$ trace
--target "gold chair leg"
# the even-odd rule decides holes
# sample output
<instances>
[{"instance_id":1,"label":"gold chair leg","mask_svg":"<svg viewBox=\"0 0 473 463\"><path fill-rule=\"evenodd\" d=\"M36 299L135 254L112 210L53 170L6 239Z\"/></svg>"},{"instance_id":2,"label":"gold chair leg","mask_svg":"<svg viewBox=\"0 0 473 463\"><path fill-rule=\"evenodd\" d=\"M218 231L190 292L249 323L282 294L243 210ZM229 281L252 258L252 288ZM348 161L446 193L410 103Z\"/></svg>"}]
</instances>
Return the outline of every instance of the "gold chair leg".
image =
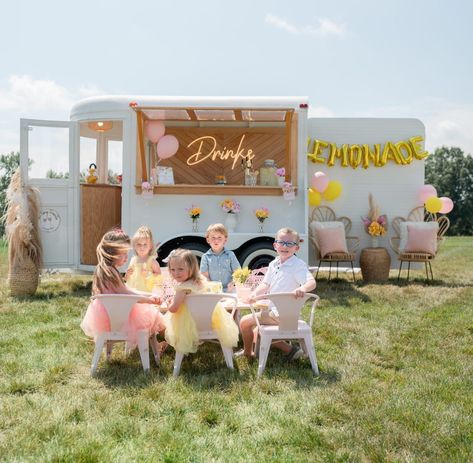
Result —
<instances>
[{"instance_id":1,"label":"gold chair leg","mask_svg":"<svg viewBox=\"0 0 473 463\"><path fill-rule=\"evenodd\" d=\"M400 260L399 268L398 277L397 281L399 282L400 281L400 277L402 268L402 264L403 262L404 261Z\"/></svg>"},{"instance_id":2,"label":"gold chair leg","mask_svg":"<svg viewBox=\"0 0 473 463\"><path fill-rule=\"evenodd\" d=\"M433 278L433 273L430 259L428 262L429 264L431 276L431 281L433 281L434 277Z\"/></svg>"},{"instance_id":3,"label":"gold chair leg","mask_svg":"<svg viewBox=\"0 0 473 463\"><path fill-rule=\"evenodd\" d=\"M353 261L350 261L351 266L352 270L353 280L356 284L355 274L354 272Z\"/></svg>"}]
</instances>

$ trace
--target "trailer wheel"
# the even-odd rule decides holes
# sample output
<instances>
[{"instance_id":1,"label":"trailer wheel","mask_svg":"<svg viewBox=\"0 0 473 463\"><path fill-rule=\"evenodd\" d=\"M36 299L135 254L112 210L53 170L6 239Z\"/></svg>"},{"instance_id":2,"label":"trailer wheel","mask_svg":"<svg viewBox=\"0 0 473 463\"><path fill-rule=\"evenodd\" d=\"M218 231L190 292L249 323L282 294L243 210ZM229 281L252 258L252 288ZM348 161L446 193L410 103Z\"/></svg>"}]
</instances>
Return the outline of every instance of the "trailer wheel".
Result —
<instances>
[{"instance_id":1,"label":"trailer wheel","mask_svg":"<svg viewBox=\"0 0 473 463\"><path fill-rule=\"evenodd\" d=\"M192 251L192 252L196 257L200 265L200 261L202 256L209 248L209 246L202 243L196 242L187 242L189 243L184 243L180 245L181 248L188 249Z\"/></svg>"},{"instance_id":2,"label":"trailer wheel","mask_svg":"<svg viewBox=\"0 0 473 463\"><path fill-rule=\"evenodd\" d=\"M265 242L260 242L258 243L254 243L249 246L240 253L239 258L242 267L249 267L251 270L268 266L271 261L277 256L277 254L273 247L271 243Z\"/></svg>"}]
</instances>

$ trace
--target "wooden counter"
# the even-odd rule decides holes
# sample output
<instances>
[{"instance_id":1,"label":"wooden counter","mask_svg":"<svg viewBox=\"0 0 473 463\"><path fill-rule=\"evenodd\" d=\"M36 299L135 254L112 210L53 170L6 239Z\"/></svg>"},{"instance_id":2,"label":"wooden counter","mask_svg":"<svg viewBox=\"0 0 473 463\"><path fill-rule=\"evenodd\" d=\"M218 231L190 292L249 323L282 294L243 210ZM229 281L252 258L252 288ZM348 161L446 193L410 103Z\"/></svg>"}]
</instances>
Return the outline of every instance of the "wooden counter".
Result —
<instances>
[{"instance_id":1,"label":"wooden counter","mask_svg":"<svg viewBox=\"0 0 473 463\"><path fill-rule=\"evenodd\" d=\"M187 194L210 195L225 195L266 196L282 196L283 192L281 187L260 186L230 185L202 185L179 184L175 185L155 185L153 190L154 194ZM137 194L141 193L141 185L135 185L135 190Z\"/></svg>"},{"instance_id":2,"label":"wooden counter","mask_svg":"<svg viewBox=\"0 0 473 463\"><path fill-rule=\"evenodd\" d=\"M117 185L99 184L80 184L81 200L81 263L88 265L97 265L96 250L97 246L105 232L116 226L121 226L121 186Z\"/></svg>"}]
</instances>

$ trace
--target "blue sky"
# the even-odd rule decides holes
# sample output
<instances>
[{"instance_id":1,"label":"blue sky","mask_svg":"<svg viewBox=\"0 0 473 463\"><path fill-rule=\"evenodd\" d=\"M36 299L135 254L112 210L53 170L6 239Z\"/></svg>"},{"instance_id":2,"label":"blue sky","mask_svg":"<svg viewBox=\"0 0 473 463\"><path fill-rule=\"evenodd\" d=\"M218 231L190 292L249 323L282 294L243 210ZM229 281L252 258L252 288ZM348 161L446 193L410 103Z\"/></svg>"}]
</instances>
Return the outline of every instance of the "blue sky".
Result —
<instances>
[{"instance_id":1,"label":"blue sky","mask_svg":"<svg viewBox=\"0 0 473 463\"><path fill-rule=\"evenodd\" d=\"M415 117L423 120L427 130L426 146L430 150L442 145L461 147L466 153L473 153L473 27L473 2L466 0L393 0L273 1L241 0L234 2L204 0L198 1L163 1L83 0L76 3L52 0L35 1L15 0L2 5L2 25L0 35L0 153L19 150L19 117L67 120L72 105L83 97L106 94L149 95L270 95L309 96L312 115L335 117Z\"/></svg>"}]
</instances>

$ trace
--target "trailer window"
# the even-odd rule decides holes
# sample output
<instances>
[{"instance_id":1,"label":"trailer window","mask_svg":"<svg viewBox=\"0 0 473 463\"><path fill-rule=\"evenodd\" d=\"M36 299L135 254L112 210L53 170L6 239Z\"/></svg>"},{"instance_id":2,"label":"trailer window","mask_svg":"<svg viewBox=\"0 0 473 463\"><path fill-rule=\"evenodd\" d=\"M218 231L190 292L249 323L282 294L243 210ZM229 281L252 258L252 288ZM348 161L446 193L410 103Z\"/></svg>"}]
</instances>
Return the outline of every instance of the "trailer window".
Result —
<instances>
[{"instance_id":1,"label":"trailer window","mask_svg":"<svg viewBox=\"0 0 473 463\"><path fill-rule=\"evenodd\" d=\"M29 177L38 179L45 178L59 179L69 177L69 129L64 127L30 126L28 140L28 154L30 162L29 173Z\"/></svg>"},{"instance_id":2,"label":"trailer window","mask_svg":"<svg viewBox=\"0 0 473 463\"><path fill-rule=\"evenodd\" d=\"M118 183L117 176L122 174L122 165L123 145L123 141L109 140L108 143L108 165L109 183Z\"/></svg>"},{"instance_id":3,"label":"trailer window","mask_svg":"<svg viewBox=\"0 0 473 463\"><path fill-rule=\"evenodd\" d=\"M80 137L80 177L82 182L85 182L86 175L89 167L91 163L96 163L96 156L97 144L96 140L91 138L85 137Z\"/></svg>"}]
</instances>

